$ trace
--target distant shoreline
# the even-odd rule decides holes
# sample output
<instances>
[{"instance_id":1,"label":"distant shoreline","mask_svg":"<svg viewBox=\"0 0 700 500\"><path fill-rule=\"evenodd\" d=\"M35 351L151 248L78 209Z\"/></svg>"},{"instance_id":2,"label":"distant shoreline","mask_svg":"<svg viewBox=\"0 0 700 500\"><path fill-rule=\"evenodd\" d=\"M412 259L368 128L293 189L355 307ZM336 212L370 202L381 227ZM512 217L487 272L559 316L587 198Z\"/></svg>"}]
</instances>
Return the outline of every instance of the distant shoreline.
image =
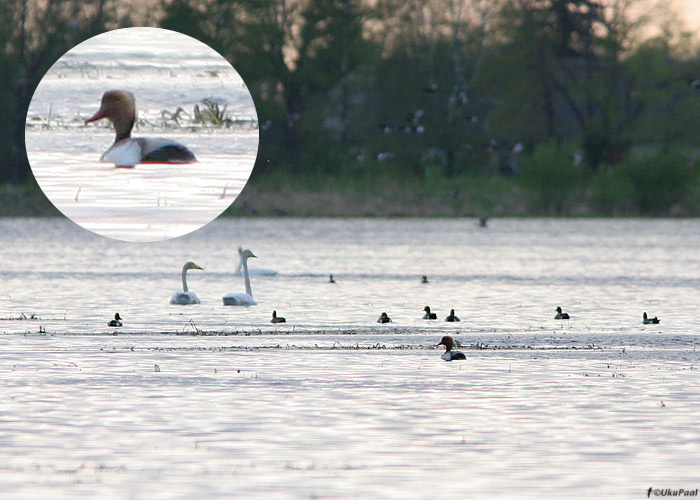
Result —
<instances>
[{"instance_id":1,"label":"distant shoreline","mask_svg":"<svg viewBox=\"0 0 700 500\"><path fill-rule=\"evenodd\" d=\"M401 188L395 186L382 192L374 191L369 189L332 191L324 188L314 189L287 186L268 188L249 183L233 204L224 212L223 216L242 217L271 216L318 217L475 217L621 217L625 218L644 217L700 217L700 206L679 203L660 214L647 214L629 211L606 213L596 210L584 198L555 212L544 212L533 207L528 194L515 186L489 192L470 191L462 193L436 189L422 191L420 185ZM0 217L53 217L63 215L47 198L35 183L20 186L0 185Z\"/></svg>"}]
</instances>

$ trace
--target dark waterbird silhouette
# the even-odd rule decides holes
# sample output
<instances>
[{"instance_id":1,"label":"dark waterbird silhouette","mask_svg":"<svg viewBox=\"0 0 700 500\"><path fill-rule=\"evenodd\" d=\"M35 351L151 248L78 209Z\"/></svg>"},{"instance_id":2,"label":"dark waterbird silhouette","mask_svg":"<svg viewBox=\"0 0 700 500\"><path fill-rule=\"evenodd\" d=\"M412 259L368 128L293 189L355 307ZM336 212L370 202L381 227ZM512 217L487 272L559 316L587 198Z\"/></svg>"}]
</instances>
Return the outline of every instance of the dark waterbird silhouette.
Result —
<instances>
[{"instance_id":1,"label":"dark waterbird silhouette","mask_svg":"<svg viewBox=\"0 0 700 500\"><path fill-rule=\"evenodd\" d=\"M461 360L466 360L466 355L459 351L451 351L454 344L454 339L450 336L444 336L441 340L437 345L444 345L446 349L445 353L441 357L444 361Z\"/></svg>"},{"instance_id":2,"label":"dark waterbird silhouette","mask_svg":"<svg viewBox=\"0 0 700 500\"><path fill-rule=\"evenodd\" d=\"M644 312L643 315L643 324L658 324L660 323L660 319L656 318L658 317L649 318L646 312Z\"/></svg>"},{"instance_id":3,"label":"dark waterbird silhouette","mask_svg":"<svg viewBox=\"0 0 700 500\"><path fill-rule=\"evenodd\" d=\"M455 310L451 308L450 313L445 319L446 322L459 322L460 320L460 318L455 315Z\"/></svg>"},{"instance_id":4,"label":"dark waterbird silhouette","mask_svg":"<svg viewBox=\"0 0 700 500\"><path fill-rule=\"evenodd\" d=\"M378 323L382 323L382 324L390 322L392 322L392 321L389 317L386 312L382 312L380 316L377 321Z\"/></svg>"},{"instance_id":5,"label":"dark waterbird silhouette","mask_svg":"<svg viewBox=\"0 0 700 500\"><path fill-rule=\"evenodd\" d=\"M559 305L556 309L557 314L556 314L554 319L561 320L567 319L566 320L570 319L570 317L568 313L562 312L562 309Z\"/></svg>"},{"instance_id":6,"label":"dark waterbird silhouette","mask_svg":"<svg viewBox=\"0 0 700 500\"><path fill-rule=\"evenodd\" d=\"M119 313L118 312L114 314L114 319L108 322L108 326L113 327L120 327L123 325L122 320Z\"/></svg>"},{"instance_id":7,"label":"dark waterbird silhouette","mask_svg":"<svg viewBox=\"0 0 700 500\"><path fill-rule=\"evenodd\" d=\"M425 314L422 319L431 320L436 320L437 318L437 314L433 312L431 312L431 310L429 306L425 306L424 310Z\"/></svg>"}]
</instances>

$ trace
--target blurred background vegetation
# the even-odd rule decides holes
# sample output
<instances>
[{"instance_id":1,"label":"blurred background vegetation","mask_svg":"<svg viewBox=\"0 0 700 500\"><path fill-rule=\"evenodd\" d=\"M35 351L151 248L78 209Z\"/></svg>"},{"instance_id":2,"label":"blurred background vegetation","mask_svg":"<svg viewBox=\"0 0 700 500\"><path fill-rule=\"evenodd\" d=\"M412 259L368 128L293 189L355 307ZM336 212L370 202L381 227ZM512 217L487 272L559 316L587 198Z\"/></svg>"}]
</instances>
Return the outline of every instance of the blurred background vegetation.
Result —
<instances>
[{"instance_id":1,"label":"blurred background vegetation","mask_svg":"<svg viewBox=\"0 0 700 500\"><path fill-rule=\"evenodd\" d=\"M654 5L642 0L265 0L165 0L150 2L107 0L0 0L0 75L0 212L8 214L44 213L48 210L31 174L24 148L24 119L34 90L48 68L71 47L106 30L132 26L152 26L175 30L205 42L229 60L245 80L256 103L260 128L260 150L251 180L230 213L344 215L700 215L699 135L700 127L700 49L667 1Z\"/></svg>"}]
</instances>

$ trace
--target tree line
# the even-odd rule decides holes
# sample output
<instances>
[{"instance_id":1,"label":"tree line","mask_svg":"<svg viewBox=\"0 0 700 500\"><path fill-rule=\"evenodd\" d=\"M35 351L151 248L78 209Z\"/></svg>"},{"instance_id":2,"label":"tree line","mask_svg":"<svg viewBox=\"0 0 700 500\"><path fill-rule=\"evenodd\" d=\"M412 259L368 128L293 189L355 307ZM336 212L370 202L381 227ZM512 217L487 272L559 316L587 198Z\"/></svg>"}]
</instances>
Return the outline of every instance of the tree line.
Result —
<instances>
[{"instance_id":1,"label":"tree line","mask_svg":"<svg viewBox=\"0 0 700 500\"><path fill-rule=\"evenodd\" d=\"M22 184L31 178L24 148L24 121L31 96L46 70L68 49L90 37L110 29L141 24L175 30L205 42L229 60L244 79L253 96L258 112L261 142L254 177L270 172L301 176L400 177L408 180L468 175L521 176L535 157L555 161L563 179L579 174L591 176L639 156L674 154L693 163L700 121L700 54L694 40L666 5L653 8L640 0L353 0L167 0L147 8L117 0L0 0L0 40L5 48L0 54L0 146L5 153L0 159L0 183Z\"/></svg>"}]
</instances>

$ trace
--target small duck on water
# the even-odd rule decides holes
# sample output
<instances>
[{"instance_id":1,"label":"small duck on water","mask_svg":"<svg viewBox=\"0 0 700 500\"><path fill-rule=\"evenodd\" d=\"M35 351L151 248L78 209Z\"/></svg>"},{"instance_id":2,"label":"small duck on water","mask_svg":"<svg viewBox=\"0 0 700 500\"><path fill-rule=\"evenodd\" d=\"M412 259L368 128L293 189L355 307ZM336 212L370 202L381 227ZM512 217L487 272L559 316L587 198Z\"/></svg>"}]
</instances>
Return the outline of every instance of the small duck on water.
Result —
<instances>
[{"instance_id":1,"label":"small duck on water","mask_svg":"<svg viewBox=\"0 0 700 500\"><path fill-rule=\"evenodd\" d=\"M101 156L100 161L114 163L116 167L131 168L140 163L175 164L185 164L197 162L195 156L188 148L181 144L165 138L131 138L131 132L136 121L136 100L133 93L123 90L110 90L103 94L99 110L91 117L85 120L86 124L106 118L113 124L116 135L113 145Z\"/></svg>"},{"instance_id":2,"label":"small duck on water","mask_svg":"<svg viewBox=\"0 0 700 500\"><path fill-rule=\"evenodd\" d=\"M431 310L429 306L425 306L424 310L425 314L422 319L431 320L436 320L437 318L437 314L433 312L431 312Z\"/></svg>"},{"instance_id":3,"label":"small duck on water","mask_svg":"<svg viewBox=\"0 0 700 500\"><path fill-rule=\"evenodd\" d=\"M276 310L273 310L272 315L271 323L275 323L273 324L280 323L284 323L286 322L286 318L277 316Z\"/></svg>"},{"instance_id":4,"label":"small duck on water","mask_svg":"<svg viewBox=\"0 0 700 500\"><path fill-rule=\"evenodd\" d=\"M382 312L380 316L377 321L379 323L383 323L381 324L392 322L392 321L388 316L386 312Z\"/></svg>"},{"instance_id":5,"label":"small duck on water","mask_svg":"<svg viewBox=\"0 0 700 500\"><path fill-rule=\"evenodd\" d=\"M113 327L120 327L123 325L122 320L119 313L116 313L113 320L112 320L108 322L108 326Z\"/></svg>"},{"instance_id":6,"label":"small duck on water","mask_svg":"<svg viewBox=\"0 0 700 500\"><path fill-rule=\"evenodd\" d=\"M440 342L435 346L444 345L446 349L445 353L441 357L444 361L462 360L466 360L466 355L459 351L451 351L454 344L454 339L450 336L443 336Z\"/></svg>"},{"instance_id":7,"label":"small duck on water","mask_svg":"<svg viewBox=\"0 0 700 500\"><path fill-rule=\"evenodd\" d=\"M421 278L421 283L425 284L429 283L427 276L423 275Z\"/></svg>"},{"instance_id":8,"label":"small duck on water","mask_svg":"<svg viewBox=\"0 0 700 500\"><path fill-rule=\"evenodd\" d=\"M658 317L649 318L646 312L644 312L643 315L643 324L658 324L660 323L660 319L658 319Z\"/></svg>"},{"instance_id":9,"label":"small duck on water","mask_svg":"<svg viewBox=\"0 0 700 500\"><path fill-rule=\"evenodd\" d=\"M446 322L459 322L460 320L460 318L455 315L455 312L453 308L452 310L451 308L450 313L445 319Z\"/></svg>"},{"instance_id":10,"label":"small duck on water","mask_svg":"<svg viewBox=\"0 0 700 500\"><path fill-rule=\"evenodd\" d=\"M554 319L561 320L566 320L570 319L570 317L568 313L562 312L562 309L559 305L556 309L557 314L555 315Z\"/></svg>"}]
</instances>

